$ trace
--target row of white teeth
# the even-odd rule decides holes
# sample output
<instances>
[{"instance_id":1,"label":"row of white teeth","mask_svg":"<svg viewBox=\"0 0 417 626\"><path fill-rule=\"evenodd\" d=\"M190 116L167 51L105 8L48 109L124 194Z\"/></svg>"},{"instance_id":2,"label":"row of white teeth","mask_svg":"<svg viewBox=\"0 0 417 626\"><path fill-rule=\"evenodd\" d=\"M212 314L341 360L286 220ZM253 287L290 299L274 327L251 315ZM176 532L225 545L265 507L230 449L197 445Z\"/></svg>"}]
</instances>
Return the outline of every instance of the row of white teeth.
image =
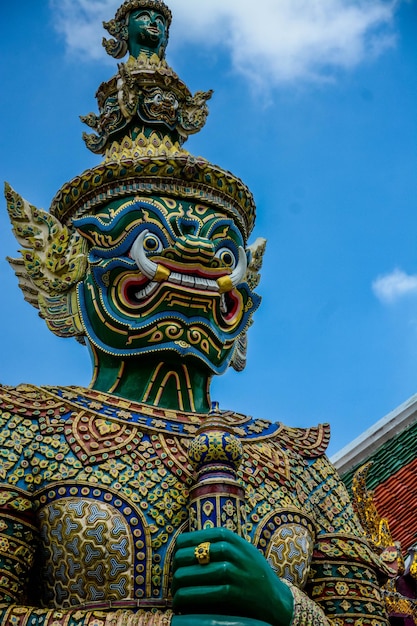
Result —
<instances>
[{"instance_id":1,"label":"row of white teeth","mask_svg":"<svg viewBox=\"0 0 417 626\"><path fill-rule=\"evenodd\" d=\"M218 292L218 283L214 280L206 279L185 274L181 274L172 272L168 280L176 284L198 289L207 290L211 291Z\"/></svg>"},{"instance_id":2,"label":"row of white teeth","mask_svg":"<svg viewBox=\"0 0 417 626\"><path fill-rule=\"evenodd\" d=\"M158 272L158 265L149 259L146 255L144 248L144 241L150 230L144 230L136 239L131 249L130 254L141 273L151 281L149 285L135 294L137 299L142 299L148 296L156 290L160 281L154 280ZM187 287L219 293L221 290L218 281L203 278L175 272L171 272L164 278L169 282ZM230 289L236 287L245 277L247 270L247 260L245 251L243 247L239 247L239 257L237 265L229 276L230 285ZM222 306L226 310L226 305L223 292L221 295Z\"/></svg>"},{"instance_id":3,"label":"row of white teeth","mask_svg":"<svg viewBox=\"0 0 417 626\"><path fill-rule=\"evenodd\" d=\"M167 281L175 284L193 288L217 293L219 289L216 281L188 275L172 272L167 280ZM155 291L160 283L152 281L144 288L136 293L135 296L139 299L141 299L148 296Z\"/></svg>"},{"instance_id":4,"label":"row of white teeth","mask_svg":"<svg viewBox=\"0 0 417 626\"><path fill-rule=\"evenodd\" d=\"M168 282L189 287L216 292L218 292L218 286L216 281L208 280L175 273L171 273ZM153 281L141 290L136 292L135 296L138 301L147 298L155 292L160 284L160 283ZM227 313L227 306L224 292L220 297L220 308L223 313Z\"/></svg>"}]
</instances>

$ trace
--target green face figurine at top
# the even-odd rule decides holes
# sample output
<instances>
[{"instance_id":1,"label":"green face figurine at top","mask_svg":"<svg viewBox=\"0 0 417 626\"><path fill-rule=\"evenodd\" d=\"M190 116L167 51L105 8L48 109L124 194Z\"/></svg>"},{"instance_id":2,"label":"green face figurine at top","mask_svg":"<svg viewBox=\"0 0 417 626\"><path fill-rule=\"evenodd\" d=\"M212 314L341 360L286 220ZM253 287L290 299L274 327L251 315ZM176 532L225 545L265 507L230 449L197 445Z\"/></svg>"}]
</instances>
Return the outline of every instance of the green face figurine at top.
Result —
<instances>
[{"instance_id":1,"label":"green face figurine at top","mask_svg":"<svg viewBox=\"0 0 417 626\"><path fill-rule=\"evenodd\" d=\"M150 54L153 52L161 56L161 51L165 50L167 43L167 26L165 17L160 12L151 10L145 11L139 9L130 13L128 20L128 46L129 52L133 57L137 58L142 50L148 50Z\"/></svg>"},{"instance_id":2,"label":"green face figurine at top","mask_svg":"<svg viewBox=\"0 0 417 626\"><path fill-rule=\"evenodd\" d=\"M300 430L211 407L210 380L231 367L241 372L246 362L247 332L261 300L256 293L266 240L248 243L255 222L255 205L249 189L233 174L185 151L183 143L205 125L211 91L192 93L164 60L172 14L162 0L126 0L105 27L113 38L102 43L115 59L131 53L113 78L98 87L98 111L81 118L94 131L83 135L87 147L104 160L61 187L47 212L34 207L6 185L7 208L21 249L19 259L9 259L24 295L56 335L86 343L93 362L93 377L89 388L36 386L0 387L0 626L170 626L359 626L387 626L375 573L380 563L368 546L343 486L324 454L328 440L327 426Z\"/></svg>"},{"instance_id":3,"label":"green face figurine at top","mask_svg":"<svg viewBox=\"0 0 417 626\"><path fill-rule=\"evenodd\" d=\"M128 51L133 58L138 58L142 53L149 57L156 53L160 60L164 58L166 46L167 46L172 15L168 7L161 0L156 0L152 2L128 0L119 8L114 19L104 23L104 26L115 39L108 41L103 39L103 44L106 48L107 52L116 58L122 58Z\"/></svg>"}]
</instances>

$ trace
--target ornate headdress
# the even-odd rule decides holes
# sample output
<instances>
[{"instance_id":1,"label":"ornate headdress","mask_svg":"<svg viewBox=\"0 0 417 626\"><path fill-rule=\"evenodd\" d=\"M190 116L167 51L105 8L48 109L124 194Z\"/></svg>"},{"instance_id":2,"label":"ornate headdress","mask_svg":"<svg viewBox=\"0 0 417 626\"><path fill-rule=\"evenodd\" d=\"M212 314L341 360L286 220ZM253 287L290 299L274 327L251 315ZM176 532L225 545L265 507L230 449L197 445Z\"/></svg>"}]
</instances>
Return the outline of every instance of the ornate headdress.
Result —
<instances>
[{"instance_id":1,"label":"ornate headdress","mask_svg":"<svg viewBox=\"0 0 417 626\"><path fill-rule=\"evenodd\" d=\"M161 0L126 0L123 4L117 11L115 17L115 21L121 21L126 18L127 15L133 11L141 9L149 9L160 12L165 17L168 27L172 20L172 14L170 10L166 4Z\"/></svg>"},{"instance_id":2,"label":"ornate headdress","mask_svg":"<svg viewBox=\"0 0 417 626\"><path fill-rule=\"evenodd\" d=\"M87 250L85 241L73 226L73 220L87 213L95 213L111 201L138 196L163 196L189 200L208 205L230 216L239 227L246 242L253 228L255 219L255 205L251 192L239 178L202 158L193 157L182 147L189 135L197 132L204 126L208 112L207 103L213 93L200 91L193 95L160 54L140 54L119 65L117 74L101 85L97 93L99 116L92 112L81 118L94 132L90 134L83 133L88 149L105 157L102 163L84 172L63 186L56 195L48 213L29 204L7 185L6 190L8 209L16 236L24 248L21 259L10 259L26 299L40 310L50 329L59 336L82 336L84 332L78 313L76 286L83 276L87 266ZM116 39L106 43L107 51L115 57L121 57L128 48L128 15L136 9L158 10L166 19L168 27L171 22L171 12L161 0L127 0L118 10L114 19L104 25ZM259 270L265 245L263 240L255 242L247 277L252 289L259 279ZM244 353L243 335L239 347Z\"/></svg>"},{"instance_id":3,"label":"ornate headdress","mask_svg":"<svg viewBox=\"0 0 417 626\"><path fill-rule=\"evenodd\" d=\"M104 38L102 42L108 54L116 58L122 58L127 53L128 47L127 41L128 37L127 25L129 13L141 9L147 9L160 12L165 17L167 25L167 42L169 29L172 19L172 13L165 3L161 0L126 0L116 13L115 18L107 22L103 22L103 27L116 39L108 40Z\"/></svg>"},{"instance_id":4,"label":"ornate headdress","mask_svg":"<svg viewBox=\"0 0 417 626\"><path fill-rule=\"evenodd\" d=\"M252 195L240 179L203 159L192 156L182 147L189 135L197 132L204 126L208 112L207 102L211 97L213 91L198 91L194 96L161 56L142 53L137 57L130 57L126 63L121 63L117 75L101 85L97 93L99 115L91 113L81 118L95 133L83 133L88 149L105 156L104 162L63 186L52 202L51 213L64 224L69 224L72 219L89 211L95 211L105 202L134 194L159 194L185 197L209 204L229 214L238 224L246 240L252 230L255 217L255 207ZM114 19L104 25L117 40L106 41L106 50L115 57L122 56L128 45L128 17L133 10L144 9L158 11L164 16L169 27L172 19L171 11L162 0L126 0L118 10Z\"/></svg>"}]
</instances>

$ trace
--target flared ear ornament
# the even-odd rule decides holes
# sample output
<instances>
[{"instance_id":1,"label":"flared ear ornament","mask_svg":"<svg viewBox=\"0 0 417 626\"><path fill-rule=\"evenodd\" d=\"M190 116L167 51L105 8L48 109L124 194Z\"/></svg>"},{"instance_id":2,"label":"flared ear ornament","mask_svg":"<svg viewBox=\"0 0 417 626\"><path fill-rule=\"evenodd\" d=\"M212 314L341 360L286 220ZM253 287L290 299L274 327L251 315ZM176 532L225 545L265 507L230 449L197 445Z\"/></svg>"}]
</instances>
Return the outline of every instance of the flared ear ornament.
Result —
<instances>
[{"instance_id":1,"label":"flared ear ornament","mask_svg":"<svg viewBox=\"0 0 417 626\"><path fill-rule=\"evenodd\" d=\"M110 39L102 38L102 44L108 54L114 58L119 59L125 56L128 50L128 30L127 23L113 19L107 22L103 22L103 26L110 34L115 39Z\"/></svg>"},{"instance_id":2,"label":"flared ear ornament","mask_svg":"<svg viewBox=\"0 0 417 626\"><path fill-rule=\"evenodd\" d=\"M267 241L263 238L257 238L253 244L247 247L247 251L249 254L249 259L245 280L252 291L258 286L261 277L260 272L262 265ZM235 371L239 372L243 371L246 366L247 358L247 350L248 342L247 333L246 330L240 334L236 341L234 350L230 365ZM253 324L251 320L250 325Z\"/></svg>"},{"instance_id":3,"label":"flared ear ornament","mask_svg":"<svg viewBox=\"0 0 417 626\"><path fill-rule=\"evenodd\" d=\"M76 295L76 287L85 275L87 267L87 243L77 232L63 225L52 215L31 205L18 194L6 182L5 191L8 211L16 239L23 248L19 251L21 256L15 259L7 258L18 278L25 300L40 311L40 315L44 318L50 330L59 336L65 337L74 336L79 337L84 334L78 310Z\"/></svg>"},{"instance_id":4,"label":"flared ear ornament","mask_svg":"<svg viewBox=\"0 0 417 626\"><path fill-rule=\"evenodd\" d=\"M258 286L260 281L260 271L262 267L267 241L265 238L257 238L254 243L247 247L250 255L246 277L246 281L252 290Z\"/></svg>"},{"instance_id":5,"label":"flared ear ornament","mask_svg":"<svg viewBox=\"0 0 417 626\"><path fill-rule=\"evenodd\" d=\"M234 351L231 360L230 365L235 371L239 372L243 371L246 366L247 358L247 346L248 342L247 337L247 332L245 331L240 334L235 343Z\"/></svg>"}]
</instances>

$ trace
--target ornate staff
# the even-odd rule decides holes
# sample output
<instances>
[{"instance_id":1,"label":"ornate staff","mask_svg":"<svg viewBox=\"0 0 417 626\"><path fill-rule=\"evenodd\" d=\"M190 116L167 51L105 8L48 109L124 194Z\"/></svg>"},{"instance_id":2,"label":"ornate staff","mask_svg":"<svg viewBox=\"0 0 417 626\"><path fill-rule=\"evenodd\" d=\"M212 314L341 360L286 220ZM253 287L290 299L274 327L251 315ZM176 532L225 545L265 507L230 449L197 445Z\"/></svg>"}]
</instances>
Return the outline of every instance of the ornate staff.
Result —
<instances>
[{"instance_id":1,"label":"ornate staff","mask_svg":"<svg viewBox=\"0 0 417 626\"><path fill-rule=\"evenodd\" d=\"M237 474L243 455L242 444L219 410L218 403L214 403L207 419L202 423L190 445L189 452L189 459L197 474L195 485L190 489L190 530L199 530L217 527L225 527L246 538L246 519L245 490L238 481Z\"/></svg>"}]
</instances>

